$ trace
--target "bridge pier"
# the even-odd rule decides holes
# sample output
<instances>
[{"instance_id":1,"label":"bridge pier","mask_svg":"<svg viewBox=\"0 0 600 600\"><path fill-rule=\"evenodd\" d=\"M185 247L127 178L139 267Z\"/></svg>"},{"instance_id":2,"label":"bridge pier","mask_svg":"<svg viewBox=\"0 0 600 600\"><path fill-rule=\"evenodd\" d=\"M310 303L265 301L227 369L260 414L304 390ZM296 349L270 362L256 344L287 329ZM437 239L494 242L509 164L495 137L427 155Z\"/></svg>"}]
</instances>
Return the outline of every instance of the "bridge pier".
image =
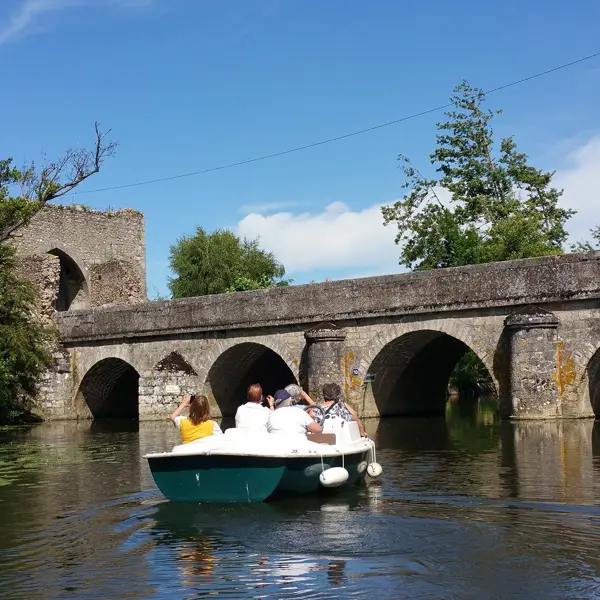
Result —
<instances>
[{"instance_id":1,"label":"bridge pier","mask_svg":"<svg viewBox=\"0 0 600 600\"><path fill-rule=\"evenodd\" d=\"M332 323L323 323L306 331L304 335L307 343L307 359L308 393L315 401L321 399L322 386L326 383L337 383L343 391L342 347L347 333Z\"/></svg>"},{"instance_id":2,"label":"bridge pier","mask_svg":"<svg viewBox=\"0 0 600 600\"><path fill-rule=\"evenodd\" d=\"M557 333L559 321L554 314L538 307L529 307L525 310L516 312L506 318L504 324L510 336L510 387L510 414L504 415L516 419L555 419L562 417L562 411L556 373L557 364L556 357L560 342Z\"/></svg>"}]
</instances>

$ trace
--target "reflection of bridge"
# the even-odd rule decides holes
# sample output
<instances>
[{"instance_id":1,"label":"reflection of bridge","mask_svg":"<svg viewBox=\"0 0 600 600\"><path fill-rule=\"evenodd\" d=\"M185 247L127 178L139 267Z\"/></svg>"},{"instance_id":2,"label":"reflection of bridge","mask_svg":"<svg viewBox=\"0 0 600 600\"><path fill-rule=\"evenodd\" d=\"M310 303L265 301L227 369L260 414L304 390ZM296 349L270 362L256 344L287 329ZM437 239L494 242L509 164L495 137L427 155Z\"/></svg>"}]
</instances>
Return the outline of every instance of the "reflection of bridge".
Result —
<instances>
[{"instance_id":1,"label":"reflection of bridge","mask_svg":"<svg viewBox=\"0 0 600 600\"><path fill-rule=\"evenodd\" d=\"M181 389L200 388L212 399L214 412L229 416L244 396L244 388L258 380L268 393L296 379L306 385L314 395L325 380L338 381L362 416L443 412L448 379L457 361L470 347L488 368L500 395L503 415L519 418L551 418L592 416L600 410L600 351L600 252L424 272L171 301L63 312L58 315L59 328L67 352L51 387L53 397L68 399L51 410L54 416L91 416L139 415L140 419L162 417L171 409Z\"/></svg>"}]
</instances>

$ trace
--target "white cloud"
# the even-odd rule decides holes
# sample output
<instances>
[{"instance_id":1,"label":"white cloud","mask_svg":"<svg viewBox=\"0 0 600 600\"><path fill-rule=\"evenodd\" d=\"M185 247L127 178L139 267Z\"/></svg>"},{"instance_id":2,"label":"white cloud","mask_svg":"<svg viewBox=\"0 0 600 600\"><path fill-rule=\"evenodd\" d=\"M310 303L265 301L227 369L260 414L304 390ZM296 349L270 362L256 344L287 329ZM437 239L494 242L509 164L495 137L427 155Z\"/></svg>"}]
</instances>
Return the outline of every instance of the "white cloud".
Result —
<instances>
[{"instance_id":1,"label":"white cloud","mask_svg":"<svg viewBox=\"0 0 600 600\"><path fill-rule=\"evenodd\" d=\"M568 221L567 226L571 241L589 240L589 230L600 224L600 135L590 139L587 143L573 151L568 157L568 166L557 171L554 180L554 185L559 188L564 188L564 193L560 201L563 206L577 210L577 214Z\"/></svg>"},{"instance_id":2,"label":"white cloud","mask_svg":"<svg viewBox=\"0 0 600 600\"><path fill-rule=\"evenodd\" d=\"M276 209L278 204L266 205L244 217L237 225L237 233L248 238L260 238L261 247L275 253L291 275L327 270L342 272L343 277L366 276L400 271L397 261L400 251L394 242L396 230L393 225L384 228L379 204L355 212L342 202L334 202L318 213L305 213L282 212L267 215L258 213ZM565 190L560 204L579 211L567 224L571 241L589 239L589 230L600 223L600 136L596 136L567 156L566 166L555 173L554 185ZM437 194L445 205L449 199L447 190L439 189Z\"/></svg>"},{"instance_id":3,"label":"white cloud","mask_svg":"<svg viewBox=\"0 0 600 600\"><path fill-rule=\"evenodd\" d=\"M303 206L307 206L307 202L284 201L280 202L273 202L255 205L241 205L238 211L246 215L253 213L259 213L261 214L276 211L282 209Z\"/></svg>"},{"instance_id":4,"label":"white cloud","mask_svg":"<svg viewBox=\"0 0 600 600\"><path fill-rule=\"evenodd\" d=\"M19 4L17 9L11 14L5 22L0 23L0 45L20 38L34 31L37 25L44 15L78 7L97 5L106 7L108 5L126 7L148 7L154 0L24 0Z\"/></svg>"},{"instance_id":5,"label":"white cloud","mask_svg":"<svg viewBox=\"0 0 600 600\"><path fill-rule=\"evenodd\" d=\"M319 269L354 271L363 275L377 274L398 271L397 261L399 250L394 241L396 231L393 226L384 227L379 204L354 212L342 202L334 202L326 207L323 212L294 214L290 212L281 212L271 215L249 214L237 224L237 233L248 238L260 238L261 247L274 253L285 266L289 274L304 273Z\"/></svg>"}]
</instances>

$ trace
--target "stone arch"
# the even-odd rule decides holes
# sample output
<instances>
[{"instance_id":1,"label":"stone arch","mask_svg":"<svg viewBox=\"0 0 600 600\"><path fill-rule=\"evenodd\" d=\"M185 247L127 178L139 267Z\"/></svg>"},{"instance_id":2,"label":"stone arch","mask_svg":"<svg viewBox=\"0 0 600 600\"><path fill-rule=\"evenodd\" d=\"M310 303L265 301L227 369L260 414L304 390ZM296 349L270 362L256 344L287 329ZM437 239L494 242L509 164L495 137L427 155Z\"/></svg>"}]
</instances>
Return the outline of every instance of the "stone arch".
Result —
<instances>
[{"instance_id":1,"label":"stone arch","mask_svg":"<svg viewBox=\"0 0 600 600\"><path fill-rule=\"evenodd\" d=\"M498 387L493 368L493 352L484 351L465 329L450 323L447 327L436 323L406 323L391 327L374 338L367 346L368 350L361 360L359 368L359 380L368 381L367 375L374 376L374 380L366 384L365 395L365 405L370 404L369 413L381 415L416 414L443 414L447 397L447 384L454 367L467 350L471 349L480 359L492 377L496 391Z\"/></svg>"},{"instance_id":2,"label":"stone arch","mask_svg":"<svg viewBox=\"0 0 600 600\"><path fill-rule=\"evenodd\" d=\"M55 304L55 309L60 312L68 310L71 308L85 308L89 307L89 278L85 267L82 262L74 257L69 251L58 245L53 245L47 249L46 253L58 257L60 262L59 288Z\"/></svg>"},{"instance_id":3,"label":"stone arch","mask_svg":"<svg viewBox=\"0 0 600 600\"><path fill-rule=\"evenodd\" d=\"M591 409L593 416L600 417L600 348L597 348L593 354L589 358L581 383L584 403L582 407L584 414Z\"/></svg>"},{"instance_id":4,"label":"stone arch","mask_svg":"<svg viewBox=\"0 0 600 600\"><path fill-rule=\"evenodd\" d=\"M103 359L97 362L87 371L80 384L75 400L76 409L79 416L97 419L102 418L139 418L138 400L139 386L139 373L131 364L119 358L112 357Z\"/></svg>"},{"instance_id":5,"label":"stone arch","mask_svg":"<svg viewBox=\"0 0 600 600\"><path fill-rule=\"evenodd\" d=\"M297 383L297 367L291 360L286 360L277 344L266 342L262 340L251 340L234 342L221 349L220 354L211 361L211 365L205 379L205 391L212 403L214 412L219 413L224 417L233 416L238 406L245 402L245 395L247 387L253 383L260 383L265 395L272 394L278 389L292 383Z\"/></svg>"}]
</instances>

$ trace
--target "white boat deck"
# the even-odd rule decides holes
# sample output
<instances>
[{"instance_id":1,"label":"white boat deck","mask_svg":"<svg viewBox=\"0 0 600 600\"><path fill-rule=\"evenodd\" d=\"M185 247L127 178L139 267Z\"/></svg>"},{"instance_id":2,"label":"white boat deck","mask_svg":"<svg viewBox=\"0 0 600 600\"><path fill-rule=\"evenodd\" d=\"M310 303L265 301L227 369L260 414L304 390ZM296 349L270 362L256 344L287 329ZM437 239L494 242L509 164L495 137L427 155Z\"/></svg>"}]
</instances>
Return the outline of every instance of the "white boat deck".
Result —
<instances>
[{"instance_id":1,"label":"white boat deck","mask_svg":"<svg viewBox=\"0 0 600 600\"><path fill-rule=\"evenodd\" d=\"M239 428L228 428L223 435L210 436L190 443L175 446L171 452L162 452L145 454L143 458L177 457L192 455L227 455L287 458L328 457L362 453L372 449L373 443L370 439L361 437L356 422L349 422L342 428L333 432L335 436L335 443L311 441L308 436L299 434L295 435L276 433L269 433L265 430L255 430ZM327 436L314 436L318 440L327 440Z\"/></svg>"}]
</instances>

